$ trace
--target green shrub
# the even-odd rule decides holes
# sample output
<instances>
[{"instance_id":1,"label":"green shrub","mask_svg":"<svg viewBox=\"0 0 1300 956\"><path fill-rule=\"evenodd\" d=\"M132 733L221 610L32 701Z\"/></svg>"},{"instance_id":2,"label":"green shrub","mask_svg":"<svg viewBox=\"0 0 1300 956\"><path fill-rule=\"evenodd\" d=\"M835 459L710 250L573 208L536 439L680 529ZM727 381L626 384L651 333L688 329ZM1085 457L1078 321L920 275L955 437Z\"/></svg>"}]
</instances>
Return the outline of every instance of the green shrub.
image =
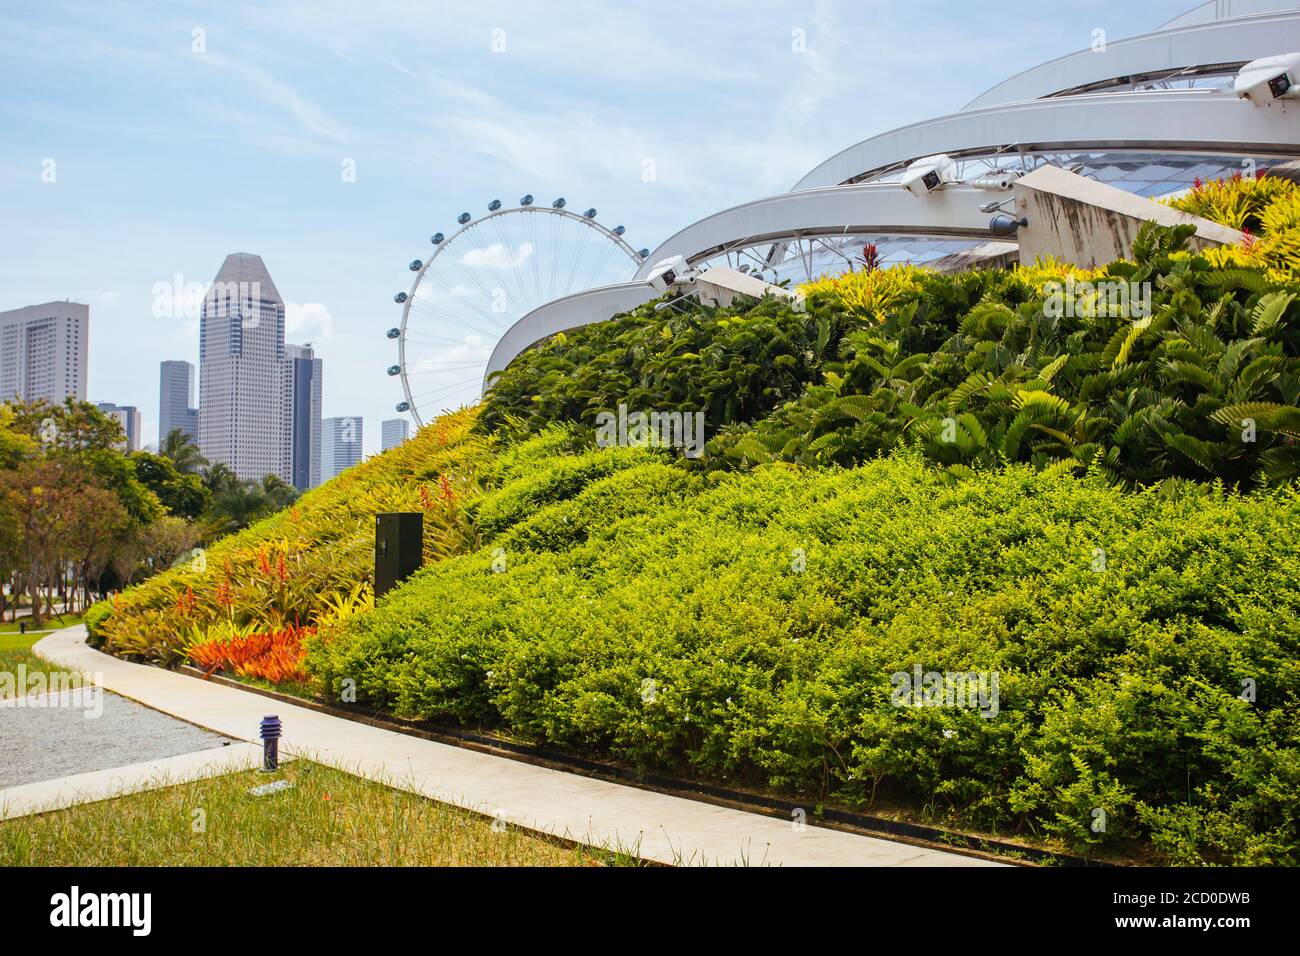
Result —
<instances>
[{"instance_id":1,"label":"green shrub","mask_svg":"<svg viewBox=\"0 0 1300 956\"><path fill-rule=\"evenodd\" d=\"M1214 488L1203 493L1121 492L1098 478L1079 480L1012 467L951 485L913 453L846 470L810 472L777 466L678 481L669 466L652 461L591 482L574 496L546 505L497 540L505 555L488 548L429 567L337 637L312 645L308 665L336 691L350 677L366 701L404 716L494 726L546 744L608 755L640 766L734 781L862 807L900 800L987 830L1052 836L1075 848L1119 847L1144 838L1173 861L1296 862L1300 595L1290 584L1300 569L1292 489L1242 498ZM995 672L1001 685L996 718L971 709L891 706L891 675L916 665L927 671ZM1256 702L1240 699L1247 678L1255 683ZM1096 809L1106 814L1106 832L1093 832Z\"/></svg>"}]
</instances>

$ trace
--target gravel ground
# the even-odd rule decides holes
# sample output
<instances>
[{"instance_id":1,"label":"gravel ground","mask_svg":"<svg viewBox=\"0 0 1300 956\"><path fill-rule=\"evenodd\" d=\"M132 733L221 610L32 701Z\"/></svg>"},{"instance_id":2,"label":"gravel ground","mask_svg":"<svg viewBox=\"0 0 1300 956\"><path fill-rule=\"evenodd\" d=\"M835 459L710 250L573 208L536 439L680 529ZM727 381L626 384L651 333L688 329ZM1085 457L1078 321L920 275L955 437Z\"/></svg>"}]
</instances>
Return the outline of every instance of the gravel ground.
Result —
<instances>
[{"instance_id":1,"label":"gravel ground","mask_svg":"<svg viewBox=\"0 0 1300 956\"><path fill-rule=\"evenodd\" d=\"M15 706L12 701L0 705L0 789L96 770L109 769L226 745L230 740L108 692L99 692L103 711L96 717L88 717L96 708L94 696L76 702L78 706L68 706L68 697L59 698L63 706ZM29 705L34 698L26 698L23 703Z\"/></svg>"}]
</instances>

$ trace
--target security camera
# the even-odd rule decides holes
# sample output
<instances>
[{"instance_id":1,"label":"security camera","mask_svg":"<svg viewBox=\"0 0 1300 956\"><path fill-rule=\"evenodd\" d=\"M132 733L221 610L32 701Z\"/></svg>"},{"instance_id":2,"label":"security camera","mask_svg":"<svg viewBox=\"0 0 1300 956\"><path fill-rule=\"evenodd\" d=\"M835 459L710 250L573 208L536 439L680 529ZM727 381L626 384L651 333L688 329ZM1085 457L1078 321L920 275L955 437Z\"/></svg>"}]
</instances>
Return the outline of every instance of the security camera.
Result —
<instances>
[{"instance_id":1,"label":"security camera","mask_svg":"<svg viewBox=\"0 0 1300 956\"><path fill-rule=\"evenodd\" d=\"M1257 59L1248 63L1240 69L1233 83L1233 91L1239 98L1249 99L1255 106L1271 106L1273 100L1285 97L1290 98L1300 97L1300 53L1291 53Z\"/></svg>"},{"instance_id":2,"label":"security camera","mask_svg":"<svg viewBox=\"0 0 1300 956\"><path fill-rule=\"evenodd\" d=\"M946 153L918 159L909 164L901 179L902 185L915 195L923 197L947 184L955 181L955 163Z\"/></svg>"},{"instance_id":3,"label":"security camera","mask_svg":"<svg viewBox=\"0 0 1300 956\"><path fill-rule=\"evenodd\" d=\"M1001 237L1015 236L1019 229L1028 225L1027 219L1023 217L1018 218L1004 213L1000 213L990 218L989 229L993 235Z\"/></svg>"},{"instance_id":4,"label":"security camera","mask_svg":"<svg viewBox=\"0 0 1300 956\"><path fill-rule=\"evenodd\" d=\"M659 294L663 294L672 286L689 278L691 271L684 257L679 255L661 261L653 266L646 278L646 282Z\"/></svg>"}]
</instances>

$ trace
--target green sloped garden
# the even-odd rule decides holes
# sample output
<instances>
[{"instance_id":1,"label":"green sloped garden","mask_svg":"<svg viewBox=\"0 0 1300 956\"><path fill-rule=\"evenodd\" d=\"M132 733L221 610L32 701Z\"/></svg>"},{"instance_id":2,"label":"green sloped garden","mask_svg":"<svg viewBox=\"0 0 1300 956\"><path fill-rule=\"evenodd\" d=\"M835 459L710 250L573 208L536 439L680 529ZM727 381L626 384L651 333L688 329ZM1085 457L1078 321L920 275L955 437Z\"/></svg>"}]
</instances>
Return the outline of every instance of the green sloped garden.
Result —
<instances>
[{"instance_id":1,"label":"green sloped garden","mask_svg":"<svg viewBox=\"0 0 1300 956\"><path fill-rule=\"evenodd\" d=\"M947 277L915 268L869 269L807 285L799 302L768 299L727 309L641 310L558 337L513 362L480 407L447 416L273 517L211 547L202 562L155 577L88 615L94 637L108 651L168 664L185 660L332 698L355 686L358 701L406 717L464 724L631 765L1027 840L1048 847L1149 862L1296 864L1300 796L1300 541L1295 479L1300 465L1300 259L1285 256L1296 186L1206 185L1181 200L1203 215L1242 199L1262 227L1250 249L1196 256L1179 231L1145 230L1131 260L1087 272L1057 263ZM596 415L617 408L704 413L708 454L693 462L666 448L594 448ZM426 513L425 569L374 607L368 596L372 514L383 509ZM921 669L998 675L996 715L969 708L894 706L893 674ZM1147 314L1132 316L1095 291L1106 283L1136 283L1150 291Z\"/></svg>"}]
</instances>

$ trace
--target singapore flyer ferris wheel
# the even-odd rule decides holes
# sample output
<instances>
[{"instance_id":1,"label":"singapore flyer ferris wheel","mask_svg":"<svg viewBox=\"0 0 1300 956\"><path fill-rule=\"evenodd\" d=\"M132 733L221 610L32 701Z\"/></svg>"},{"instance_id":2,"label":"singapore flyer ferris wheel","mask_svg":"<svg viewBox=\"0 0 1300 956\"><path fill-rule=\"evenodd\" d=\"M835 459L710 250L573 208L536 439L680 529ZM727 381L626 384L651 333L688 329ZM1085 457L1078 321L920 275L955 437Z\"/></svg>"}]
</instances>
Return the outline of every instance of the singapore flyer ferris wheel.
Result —
<instances>
[{"instance_id":1,"label":"singapore flyer ferris wheel","mask_svg":"<svg viewBox=\"0 0 1300 956\"><path fill-rule=\"evenodd\" d=\"M400 379L404 399L395 408L410 415L418 429L442 410L477 398L491 350L498 339L516 321L540 305L568 294L626 279L649 254L648 250L635 250L624 240L624 226L606 227L597 221L594 207L579 213L570 210L562 197L545 206L536 204L532 195L524 195L517 206L506 207L497 199L489 203L484 216L461 212L454 231L433 233L431 254L408 264L415 277L409 290L395 294L394 301L402 306L401 321L386 334L397 342L397 363L388 368L389 375Z\"/></svg>"}]
</instances>

